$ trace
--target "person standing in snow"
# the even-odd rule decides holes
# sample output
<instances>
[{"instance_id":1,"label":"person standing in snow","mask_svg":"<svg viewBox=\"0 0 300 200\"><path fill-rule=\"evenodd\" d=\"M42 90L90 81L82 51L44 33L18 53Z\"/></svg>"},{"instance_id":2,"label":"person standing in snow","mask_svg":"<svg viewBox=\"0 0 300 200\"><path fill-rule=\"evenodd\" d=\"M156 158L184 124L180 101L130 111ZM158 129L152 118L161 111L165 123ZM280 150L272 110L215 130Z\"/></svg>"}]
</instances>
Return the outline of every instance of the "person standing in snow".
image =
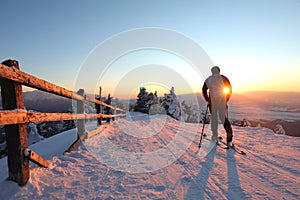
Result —
<instances>
[{"instance_id":1,"label":"person standing in snow","mask_svg":"<svg viewBox=\"0 0 300 200\"><path fill-rule=\"evenodd\" d=\"M227 103L231 96L232 92L232 88L229 79L225 76L220 74L220 69L217 65L211 68L212 75L207 78L204 83L202 89L202 93L205 99L208 103L209 109L212 117L211 120L212 140L217 142L218 134L218 120L220 119L226 131L227 135L227 143L232 142L233 137L233 133L231 125L228 119Z\"/></svg>"}]
</instances>

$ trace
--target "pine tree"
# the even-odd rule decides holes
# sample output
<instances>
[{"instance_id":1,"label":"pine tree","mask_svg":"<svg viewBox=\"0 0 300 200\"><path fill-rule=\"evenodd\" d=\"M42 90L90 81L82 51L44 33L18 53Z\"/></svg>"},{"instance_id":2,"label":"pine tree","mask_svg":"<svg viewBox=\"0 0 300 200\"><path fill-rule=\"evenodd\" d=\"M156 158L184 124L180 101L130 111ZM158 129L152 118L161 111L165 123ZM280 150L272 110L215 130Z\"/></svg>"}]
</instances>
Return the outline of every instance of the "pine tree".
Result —
<instances>
[{"instance_id":1,"label":"pine tree","mask_svg":"<svg viewBox=\"0 0 300 200\"><path fill-rule=\"evenodd\" d=\"M149 97L148 92L147 92L145 87L141 87L140 90L140 91L137 97L138 97L137 100L136 105L135 103L134 111L145 113L149 114L149 109L150 107L148 101L149 101Z\"/></svg>"}]
</instances>

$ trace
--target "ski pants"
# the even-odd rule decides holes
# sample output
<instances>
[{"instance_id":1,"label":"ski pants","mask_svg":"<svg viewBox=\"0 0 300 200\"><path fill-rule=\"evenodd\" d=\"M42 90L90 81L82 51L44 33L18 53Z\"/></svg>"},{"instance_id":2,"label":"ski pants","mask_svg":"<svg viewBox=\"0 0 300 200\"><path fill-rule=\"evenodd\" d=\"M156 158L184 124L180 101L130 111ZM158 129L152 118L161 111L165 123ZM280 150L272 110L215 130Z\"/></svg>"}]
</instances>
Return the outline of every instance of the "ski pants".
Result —
<instances>
[{"instance_id":1,"label":"ski pants","mask_svg":"<svg viewBox=\"0 0 300 200\"><path fill-rule=\"evenodd\" d=\"M210 103L209 106L210 111L211 115L211 128L213 135L217 135L218 137L218 128L219 118L222 123L226 131L227 135L232 135L232 128L229 120L228 119L227 108L227 104L225 98L212 98Z\"/></svg>"}]
</instances>

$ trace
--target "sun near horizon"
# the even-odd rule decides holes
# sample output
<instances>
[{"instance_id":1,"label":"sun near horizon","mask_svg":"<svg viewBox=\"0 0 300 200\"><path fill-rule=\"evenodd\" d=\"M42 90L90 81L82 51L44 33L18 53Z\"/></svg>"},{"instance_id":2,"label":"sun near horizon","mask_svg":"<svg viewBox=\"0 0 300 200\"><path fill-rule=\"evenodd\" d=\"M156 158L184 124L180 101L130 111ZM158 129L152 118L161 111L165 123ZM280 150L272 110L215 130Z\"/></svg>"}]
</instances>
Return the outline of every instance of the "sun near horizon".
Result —
<instances>
[{"instance_id":1,"label":"sun near horizon","mask_svg":"<svg viewBox=\"0 0 300 200\"><path fill-rule=\"evenodd\" d=\"M128 93L125 92L121 93L114 93L112 89L111 92L106 91L108 92L103 93L103 96L107 96L108 94L112 94L112 96L117 98L120 99L136 99L138 95L139 91L139 88L142 87L145 87L147 92L150 93L158 92L157 93L158 97L161 97L165 95L163 94L169 94L171 88L168 89L162 88L143 86L141 86L136 88L132 92ZM253 90L240 90L236 91L234 90L232 91L232 95L238 94L255 93L300 93L300 91L294 90L276 90L272 89L266 90L268 89L262 89L260 90L256 88L251 89ZM198 94L202 95L202 91L200 90L199 90L195 92L177 92L175 87L175 94L178 95Z\"/></svg>"}]
</instances>

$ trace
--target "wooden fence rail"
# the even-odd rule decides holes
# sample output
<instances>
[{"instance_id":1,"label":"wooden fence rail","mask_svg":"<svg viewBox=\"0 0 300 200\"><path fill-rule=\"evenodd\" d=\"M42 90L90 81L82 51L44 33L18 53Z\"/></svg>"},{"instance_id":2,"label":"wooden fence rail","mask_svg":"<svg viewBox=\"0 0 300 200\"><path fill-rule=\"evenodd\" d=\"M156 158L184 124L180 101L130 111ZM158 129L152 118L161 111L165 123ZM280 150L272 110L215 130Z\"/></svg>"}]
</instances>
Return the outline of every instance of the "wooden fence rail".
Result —
<instances>
[{"instance_id":1,"label":"wooden fence rail","mask_svg":"<svg viewBox=\"0 0 300 200\"><path fill-rule=\"evenodd\" d=\"M124 117L124 114L113 114L109 115L105 114L83 114L63 113L46 113L32 112L28 112L25 110L22 110L18 111L0 111L0 125L18 124L34 122L46 122L51 121L70 120L91 119L102 118Z\"/></svg>"},{"instance_id":2,"label":"wooden fence rail","mask_svg":"<svg viewBox=\"0 0 300 200\"><path fill-rule=\"evenodd\" d=\"M96 99L89 96L82 96L74 92L61 87L54 84L38 78L21 71L15 67L9 67L2 64L0 64L0 76L2 77L23 85L26 86L37 89L64 97L72 99L81 101L85 100L94 103L105 106L118 111L125 112L124 110L116 107L114 107Z\"/></svg>"},{"instance_id":3,"label":"wooden fence rail","mask_svg":"<svg viewBox=\"0 0 300 200\"><path fill-rule=\"evenodd\" d=\"M8 60L0 64L0 81L2 100L2 105L3 109L0 113L0 124L4 124L7 144L7 154L9 174L9 180L15 181L21 186L25 185L29 178L29 160L33 161L41 166L46 167L49 163L34 152L28 148L28 141L27 136L26 123L35 122L55 121L66 120L76 120L77 132L78 138L67 150L69 153L83 139L96 134L108 126L106 125L101 126L87 133L85 126L85 119L100 119L98 124L101 125L101 118L105 118L124 117L126 111L103 102L90 96L84 95L84 91L82 88L76 93L26 73L19 70L19 66L18 61L12 60ZM77 113L51 113L29 112L25 109L22 89L22 85L37 89L71 99L76 100ZM99 113L93 114L89 114L85 113L84 106L84 101L91 102L101 107ZM105 106L109 109L115 110L119 114L101 114L102 106ZM100 97L101 95L101 87L100 89Z\"/></svg>"}]
</instances>

